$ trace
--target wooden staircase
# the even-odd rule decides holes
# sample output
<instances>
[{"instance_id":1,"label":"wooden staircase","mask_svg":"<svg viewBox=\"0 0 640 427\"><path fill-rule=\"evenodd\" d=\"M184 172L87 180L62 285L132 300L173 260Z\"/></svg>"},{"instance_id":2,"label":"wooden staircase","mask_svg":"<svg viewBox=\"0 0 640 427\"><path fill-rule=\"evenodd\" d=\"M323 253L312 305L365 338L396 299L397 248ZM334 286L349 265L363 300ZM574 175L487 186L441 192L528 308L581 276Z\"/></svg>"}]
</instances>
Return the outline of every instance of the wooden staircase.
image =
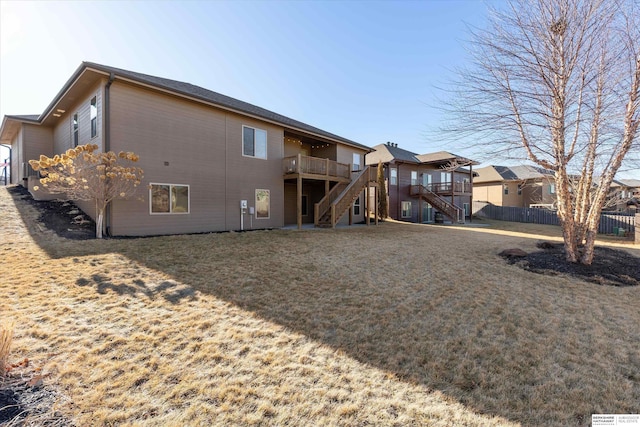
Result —
<instances>
[{"instance_id":1,"label":"wooden staircase","mask_svg":"<svg viewBox=\"0 0 640 427\"><path fill-rule=\"evenodd\" d=\"M411 195L420 197L431 205L444 215L448 217L453 223L464 223L464 214L462 209L443 198L423 185L411 185Z\"/></svg>"},{"instance_id":2,"label":"wooden staircase","mask_svg":"<svg viewBox=\"0 0 640 427\"><path fill-rule=\"evenodd\" d=\"M322 228L335 228L335 226L340 219L347 211L361 193L372 181L370 177L370 167L366 166L349 184L337 183L324 198L314 205L314 210L315 226Z\"/></svg>"}]
</instances>

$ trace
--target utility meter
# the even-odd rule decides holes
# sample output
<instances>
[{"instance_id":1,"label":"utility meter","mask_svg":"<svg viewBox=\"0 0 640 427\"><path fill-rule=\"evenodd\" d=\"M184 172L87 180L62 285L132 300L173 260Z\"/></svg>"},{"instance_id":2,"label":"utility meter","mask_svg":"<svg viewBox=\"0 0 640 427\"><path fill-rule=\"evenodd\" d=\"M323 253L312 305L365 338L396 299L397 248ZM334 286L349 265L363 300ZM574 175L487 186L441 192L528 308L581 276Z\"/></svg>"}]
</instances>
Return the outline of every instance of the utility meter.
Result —
<instances>
[{"instance_id":1,"label":"utility meter","mask_svg":"<svg viewBox=\"0 0 640 427\"><path fill-rule=\"evenodd\" d=\"M248 205L248 201L246 200L241 200L240 203L241 209L247 209Z\"/></svg>"}]
</instances>

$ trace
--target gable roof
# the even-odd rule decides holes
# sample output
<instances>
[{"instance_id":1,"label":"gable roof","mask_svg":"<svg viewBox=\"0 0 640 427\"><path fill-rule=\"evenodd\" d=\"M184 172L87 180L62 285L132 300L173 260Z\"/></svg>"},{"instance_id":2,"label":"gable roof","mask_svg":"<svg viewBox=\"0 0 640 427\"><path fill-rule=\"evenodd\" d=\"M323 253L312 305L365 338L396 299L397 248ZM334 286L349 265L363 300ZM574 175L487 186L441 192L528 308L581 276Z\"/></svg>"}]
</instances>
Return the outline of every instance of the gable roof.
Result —
<instances>
[{"instance_id":1,"label":"gable roof","mask_svg":"<svg viewBox=\"0 0 640 427\"><path fill-rule=\"evenodd\" d=\"M527 165L513 166L509 167L507 166L489 165L489 166L475 170L479 175L478 179L474 180L475 183L491 182L498 181L518 181L534 179L540 179L553 176L554 172L543 168Z\"/></svg>"},{"instance_id":2,"label":"gable roof","mask_svg":"<svg viewBox=\"0 0 640 427\"><path fill-rule=\"evenodd\" d=\"M630 188L640 188L640 179L621 179L617 180L619 182L623 185Z\"/></svg>"},{"instance_id":3,"label":"gable roof","mask_svg":"<svg viewBox=\"0 0 640 427\"><path fill-rule=\"evenodd\" d=\"M121 77L141 83L191 97L239 112L281 124L282 126L315 134L339 141L349 145L353 145L370 151L370 148L366 146L315 127L299 121L249 103L188 83L141 73L90 62L83 62L81 67L91 68L109 73L117 77Z\"/></svg>"},{"instance_id":4,"label":"gable roof","mask_svg":"<svg viewBox=\"0 0 640 427\"><path fill-rule=\"evenodd\" d=\"M429 153L416 156L420 162L425 163L442 163L452 161L458 161L459 163L477 165L479 163L465 157L445 151L438 151L440 152Z\"/></svg>"},{"instance_id":5,"label":"gable roof","mask_svg":"<svg viewBox=\"0 0 640 427\"><path fill-rule=\"evenodd\" d=\"M83 62L66 83L42 114L38 116L5 116L8 117L21 118L42 123L53 110L57 104L86 70L97 72L116 80L121 79L165 91L194 100L210 104L228 110L278 124L293 131L297 131L329 139L369 151L370 147L361 144L299 121L260 107L192 84L95 63L91 62Z\"/></svg>"},{"instance_id":6,"label":"gable roof","mask_svg":"<svg viewBox=\"0 0 640 427\"><path fill-rule=\"evenodd\" d=\"M417 154L398 147L394 144L390 143L380 144L373 147L373 152L367 155L367 164L377 164L378 162L387 163L394 161L399 162L420 163L417 157Z\"/></svg>"}]
</instances>

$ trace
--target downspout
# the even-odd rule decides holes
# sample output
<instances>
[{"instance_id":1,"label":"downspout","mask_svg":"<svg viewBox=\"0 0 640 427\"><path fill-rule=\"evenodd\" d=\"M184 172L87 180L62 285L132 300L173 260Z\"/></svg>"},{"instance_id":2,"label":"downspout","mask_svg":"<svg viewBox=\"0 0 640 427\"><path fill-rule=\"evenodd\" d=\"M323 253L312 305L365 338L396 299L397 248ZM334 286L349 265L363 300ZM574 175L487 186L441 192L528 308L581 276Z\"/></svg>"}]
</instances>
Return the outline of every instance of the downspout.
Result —
<instances>
[{"instance_id":1,"label":"downspout","mask_svg":"<svg viewBox=\"0 0 640 427\"><path fill-rule=\"evenodd\" d=\"M110 151L110 87L115 79L115 74L111 71L107 84L105 85L104 104L104 152ZM111 235L110 227L111 219L111 203L109 203L105 210L104 216L105 234L110 237Z\"/></svg>"}]
</instances>

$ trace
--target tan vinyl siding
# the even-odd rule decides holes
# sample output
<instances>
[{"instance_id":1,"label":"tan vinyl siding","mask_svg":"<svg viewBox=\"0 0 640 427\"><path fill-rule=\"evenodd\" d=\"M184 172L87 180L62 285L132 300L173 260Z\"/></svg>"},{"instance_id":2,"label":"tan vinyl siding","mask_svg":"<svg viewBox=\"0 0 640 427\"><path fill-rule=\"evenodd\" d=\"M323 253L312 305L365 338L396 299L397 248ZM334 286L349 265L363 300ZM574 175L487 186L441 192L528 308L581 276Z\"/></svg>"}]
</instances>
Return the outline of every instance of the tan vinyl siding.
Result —
<instances>
[{"instance_id":1,"label":"tan vinyl siding","mask_svg":"<svg viewBox=\"0 0 640 427\"><path fill-rule=\"evenodd\" d=\"M240 200L247 200L249 207L255 207L255 189L262 189L270 190L270 219L263 219L253 218L253 228L267 228L282 227L284 223L284 184L282 170L282 160L284 153L284 129L234 114L226 114L226 165L227 169L226 184L226 228L235 230L240 229ZM242 149L242 126L246 126L267 131L267 159L254 158L243 156ZM251 226L250 216L246 215L244 219L245 230Z\"/></svg>"},{"instance_id":2,"label":"tan vinyl siding","mask_svg":"<svg viewBox=\"0 0 640 427\"><path fill-rule=\"evenodd\" d=\"M103 145L103 132L102 128L103 118L103 93L102 84L95 86L77 103L63 114L59 119L53 130L53 150L54 154L59 154L73 147L73 126L72 122L74 114L78 113L78 133L79 131L78 145L82 145L90 143L98 145L101 152ZM91 139L91 127L90 104L91 100L95 95L97 99L97 136Z\"/></svg>"},{"instance_id":3,"label":"tan vinyl siding","mask_svg":"<svg viewBox=\"0 0 640 427\"><path fill-rule=\"evenodd\" d=\"M143 199L118 200L113 203L112 212L111 232L115 235L138 235L169 234L225 230L225 181L226 177L225 156L225 114L200 105L121 83L116 80L110 89L111 131L110 142L112 151L134 151L141 157L138 166L144 170L144 181L136 196ZM150 215L149 183L176 184L189 185L190 214L172 214Z\"/></svg>"},{"instance_id":4,"label":"tan vinyl siding","mask_svg":"<svg viewBox=\"0 0 640 427\"><path fill-rule=\"evenodd\" d=\"M21 126L21 128L13 139L11 144L12 148L11 155L11 169L10 173L11 177L11 182L14 184L23 184L22 177L23 179L22 154L23 146L22 141L23 141L22 137L23 131Z\"/></svg>"},{"instance_id":5,"label":"tan vinyl siding","mask_svg":"<svg viewBox=\"0 0 640 427\"><path fill-rule=\"evenodd\" d=\"M115 235L137 235L170 234L230 230L239 230L241 226L240 213L240 200L247 200L249 207L255 207L255 189L266 189L270 191L270 219L251 218L247 210L243 220L245 229L279 227L283 226L284 187L282 175L283 129L275 126L149 90L139 88L116 81L111 87L111 150L134 151L140 156L139 166L144 169L144 182L138 194L145 201L131 200L114 202L112 213L111 232ZM190 214L166 214L150 215L148 183L189 185ZM267 160L242 156L242 125L264 130L267 134Z\"/></svg>"},{"instance_id":6,"label":"tan vinyl siding","mask_svg":"<svg viewBox=\"0 0 640 427\"><path fill-rule=\"evenodd\" d=\"M484 184L478 184L474 183L473 192L473 200L478 201L487 202L499 206L503 206L503 189L501 181L500 183Z\"/></svg>"},{"instance_id":7,"label":"tan vinyl siding","mask_svg":"<svg viewBox=\"0 0 640 427\"><path fill-rule=\"evenodd\" d=\"M24 124L23 127L24 140L28 142L25 147L25 158L27 162L34 159L38 159L40 155L45 155L51 157L53 154L53 136L52 129L38 125Z\"/></svg>"}]
</instances>

